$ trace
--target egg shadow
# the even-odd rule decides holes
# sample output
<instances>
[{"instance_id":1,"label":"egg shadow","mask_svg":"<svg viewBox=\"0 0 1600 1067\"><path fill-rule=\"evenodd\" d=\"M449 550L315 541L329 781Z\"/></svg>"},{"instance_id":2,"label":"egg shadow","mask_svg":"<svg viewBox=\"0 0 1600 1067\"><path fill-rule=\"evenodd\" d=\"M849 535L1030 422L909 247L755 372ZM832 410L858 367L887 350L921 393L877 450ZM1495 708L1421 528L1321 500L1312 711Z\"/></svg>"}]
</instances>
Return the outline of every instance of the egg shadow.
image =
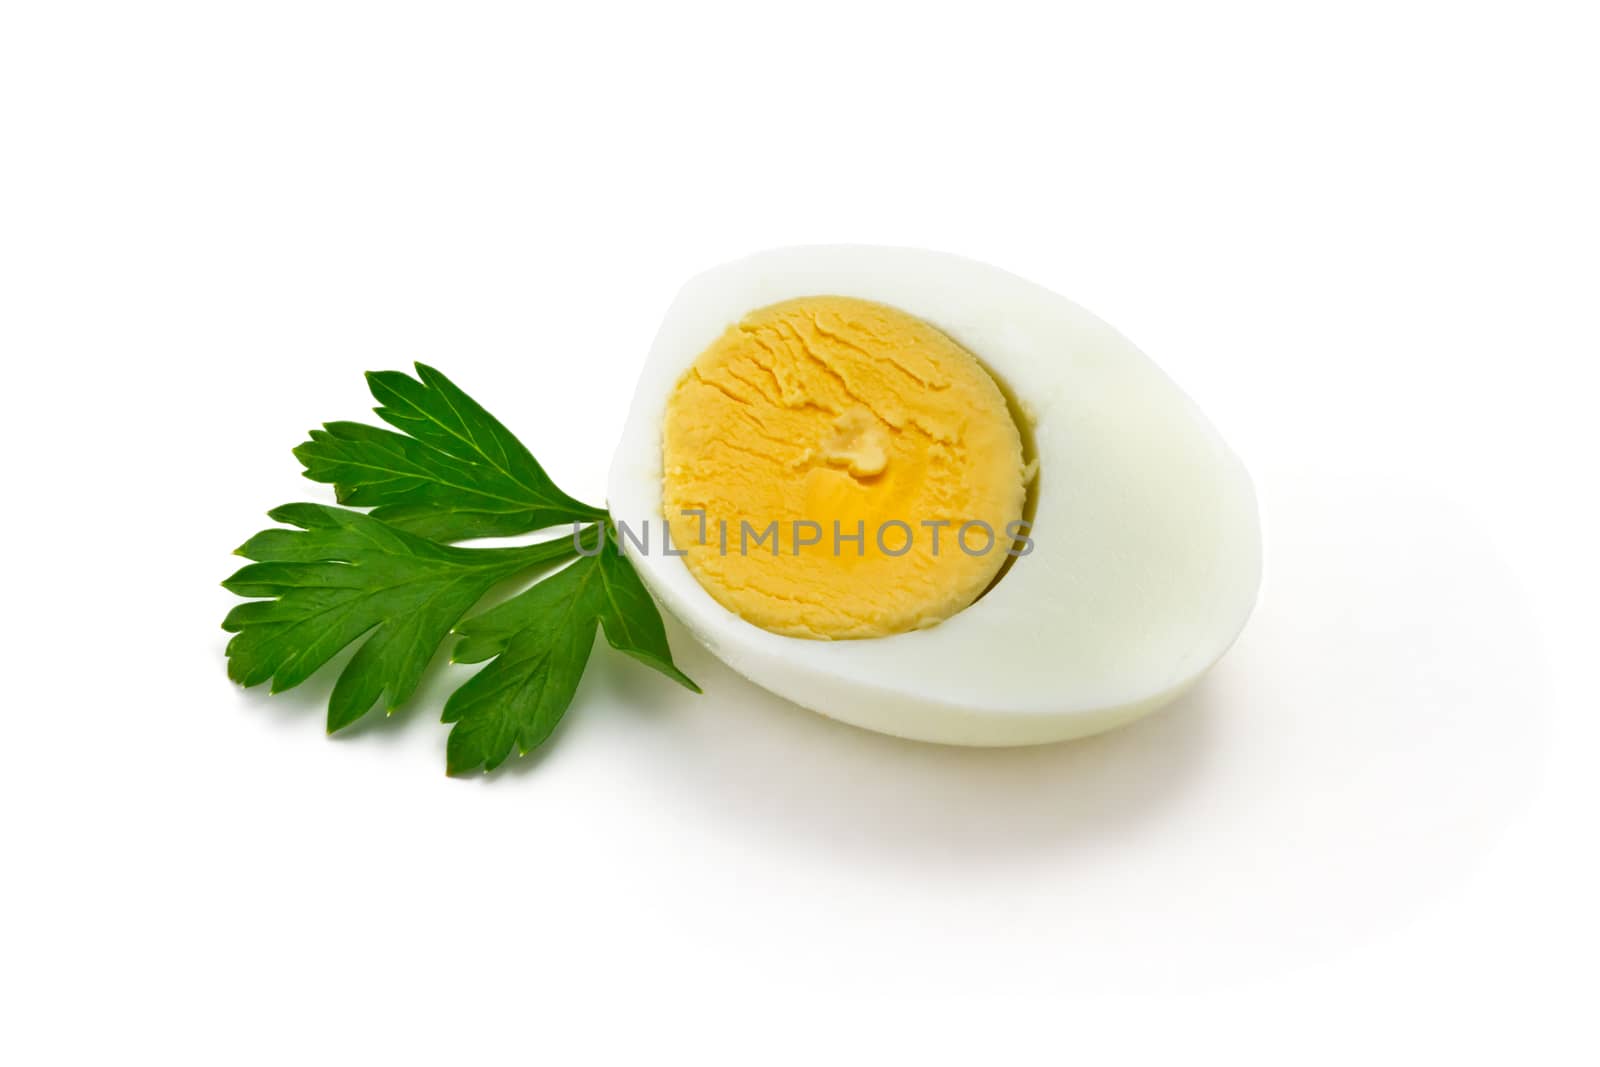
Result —
<instances>
[{"instance_id":1,"label":"egg shadow","mask_svg":"<svg viewBox=\"0 0 1600 1067\"><path fill-rule=\"evenodd\" d=\"M857 860L927 867L1058 860L1064 852L1116 838L1176 805L1204 763L1234 683L1225 664L1174 704L1122 728L1082 739L1035 747L968 748L911 741L877 734L826 718L764 691L716 660L674 622L668 624L675 659L702 685L706 695L664 694L658 679L608 656L600 684L618 704L634 706L648 736L636 773L658 778L656 794L696 805L692 816L720 824L730 833L788 840Z\"/></svg>"}]
</instances>

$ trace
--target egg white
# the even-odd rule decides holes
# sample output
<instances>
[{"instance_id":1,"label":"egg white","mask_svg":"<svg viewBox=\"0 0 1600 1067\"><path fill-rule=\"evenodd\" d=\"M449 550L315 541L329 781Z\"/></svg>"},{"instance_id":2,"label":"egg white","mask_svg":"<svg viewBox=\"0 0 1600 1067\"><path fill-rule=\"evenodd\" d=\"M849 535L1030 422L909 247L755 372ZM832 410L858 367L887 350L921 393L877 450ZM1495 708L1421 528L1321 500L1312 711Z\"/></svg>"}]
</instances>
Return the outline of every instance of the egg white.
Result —
<instances>
[{"instance_id":1,"label":"egg white","mask_svg":"<svg viewBox=\"0 0 1600 1067\"><path fill-rule=\"evenodd\" d=\"M1108 729L1163 705L1190 687L1226 652L1246 622L1256 600L1261 570L1260 526L1253 486L1245 468L1187 396L1124 337L1072 302L1009 273L963 258L920 250L858 246L808 246L767 251L710 270L688 282L666 314L644 368L609 478L612 516L636 530L649 520L651 552L623 544L649 589L711 652L753 682L805 707L861 727L908 738L966 745L1020 745L1063 740ZM661 553L662 415L676 382L706 347L749 310L811 294L855 296L895 306L940 328L980 358L1031 416L1038 466L1033 546L979 601L933 628L888 637L828 642L782 636L760 629L717 604L678 558Z\"/></svg>"}]
</instances>

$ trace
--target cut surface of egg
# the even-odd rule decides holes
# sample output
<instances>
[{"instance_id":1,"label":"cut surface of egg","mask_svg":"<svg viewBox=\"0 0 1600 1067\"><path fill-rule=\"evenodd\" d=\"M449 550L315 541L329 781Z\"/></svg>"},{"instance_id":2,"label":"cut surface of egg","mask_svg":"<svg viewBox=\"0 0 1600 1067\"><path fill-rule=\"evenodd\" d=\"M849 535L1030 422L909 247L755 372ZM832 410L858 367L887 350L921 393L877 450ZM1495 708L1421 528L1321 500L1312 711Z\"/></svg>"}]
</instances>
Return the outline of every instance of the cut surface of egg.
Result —
<instances>
[{"instance_id":1,"label":"cut surface of egg","mask_svg":"<svg viewBox=\"0 0 1600 1067\"><path fill-rule=\"evenodd\" d=\"M1216 663L1241 631L1256 600L1261 564L1259 518L1249 474L1187 396L1125 338L1070 301L999 269L936 252L856 246L816 246L769 251L713 269L688 282L665 316L642 374L610 475L608 501L624 549L654 596L714 654L755 683L811 710L869 729L919 740L975 745L1012 745L1064 740L1117 726L1180 695Z\"/></svg>"}]
</instances>

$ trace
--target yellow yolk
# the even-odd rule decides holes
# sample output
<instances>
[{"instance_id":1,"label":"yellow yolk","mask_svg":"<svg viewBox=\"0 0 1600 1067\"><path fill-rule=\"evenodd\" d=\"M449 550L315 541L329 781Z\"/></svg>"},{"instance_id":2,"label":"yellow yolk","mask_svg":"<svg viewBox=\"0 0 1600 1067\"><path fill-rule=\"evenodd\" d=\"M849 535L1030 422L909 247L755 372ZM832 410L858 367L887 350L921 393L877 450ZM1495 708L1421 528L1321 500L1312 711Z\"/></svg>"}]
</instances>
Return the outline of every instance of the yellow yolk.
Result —
<instances>
[{"instance_id":1,"label":"yellow yolk","mask_svg":"<svg viewBox=\"0 0 1600 1067\"><path fill-rule=\"evenodd\" d=\"M1021 530L1025 490L1021 437L1000 390L975 357L934 327L897 309L859 299L821 296L787 301L752 312L704 351L676 387L665 410L663 437L663 508L674 548L711 597L749 622L776 633L809 638L862 638L888 635L935 624L971 604L996 576Z\"/></svg>"}]
</instances>

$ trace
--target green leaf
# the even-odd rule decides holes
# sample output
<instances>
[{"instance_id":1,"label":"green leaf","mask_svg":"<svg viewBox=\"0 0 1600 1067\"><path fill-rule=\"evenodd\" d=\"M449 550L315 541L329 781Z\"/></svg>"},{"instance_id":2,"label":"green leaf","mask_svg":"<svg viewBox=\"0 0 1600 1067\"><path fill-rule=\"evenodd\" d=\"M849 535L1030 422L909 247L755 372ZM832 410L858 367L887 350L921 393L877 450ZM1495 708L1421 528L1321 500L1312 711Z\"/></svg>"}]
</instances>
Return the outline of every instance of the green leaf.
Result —
<instances>
[{"instance_id":1,"label":"green leaf","mask_svg":"<svg viewBox=\"0 0 1600 1067\"><path fill-rule=\"evenodd\" d=\"M453 655L458 662L493 661L453 694L444 708L443 721L454 724L447 745L447 773L460 774L476 769L494 770L515 750L524 755L548 739L569 707L593 646L596 624L602 628L610 644L698 693L700 688L672 664L662 620L631 564L617 548L614 535L604 538L597 554L587 555L520 595L456 627L462 638Z\"/></svg>"},{"instance_id":2,"label":"green leaf","mask_svg":"<svg viewBox=\"0 0 1600 1067\"><path fill-rule=\"evenodd\" d=\"M674 666L661 616L632 564L617 547L614 530L607 526L611 534L599 559L599 578L604 597L600 605L599 622L609 644L614 648L638 660L696 693L701 692L700 687Z\"/></svg>"},{"instance_id":3,"label":"green leaf","mask_svg":"<svg viewBox=\"0 0 1600 1067\"><path fill-rule=\"evenodd\" d=\"M269 513L273 520L298 528L263 530L236 552L253 561L223 583L232 593L256 599L233 608L222 627L235 634L227 646L229 677L248 687L271 680L273 693L299 685L343 649L366 636L365 641L342 671L329 700L328 728L331 733L361 718L382 698L391 713L413 695L427 665L454 625L496 584L541 564L549 564L576 554L571 536L536 545L507 548L470 549L439 545L361 513L321 504L288 504Z\"/></svg>"},{"instance_id":4,"label":"green leaf","mask_svg":"<svg viewBox=\"0 0 1600 1067\"><path fill-rule=\"evenodd\" d=\"M435 369L417 363L417 378L393 371L367 375L380 415L394 430L348 422L329 422L295 450L309 479L333 484L340 504L372 509L369 514L317 504L287 504L269 515L292 528L261 531L237 551L253 561L222 584L251 601L234 607L225 620L229 676L247 687L270 681L275 693L302 683L338 653L360 642L333 688L327 713L330 733L356 721L382 700L391 713L414 694L428 664L453 631L460 635L454 658L461 662L490 662L448 699L443 718L454 725L447 746L449 773L495 768L515 749L524 753L548 739L571 702L600 626L612 646L698 693L700 689L673 665L661 617L631 563L619 552L608 514L559 491L525 447L492 416ZM460 622L497 583L577 555L583 558L500 606ZM500 548L461 548L447 542L479 537L515 535L569 521L579 533L536 545Z\"/></svg>"},{"instance_id":5,"label":"green leaf","mask_svg":"<svg viewBox=\"0 0 1600 1067\"><path fill-rule=\"evenodd\" d=\"M371 394L381 403L376 411L395 431L351 422L329 422L294 450L310 480L333 484L340 504L373 509L372 516L411 533L439 542L525 533L561 523L603 519L605 511L576 500L559 490L528 450L502 424L436 369L417 363L416 378L395 370L367 374Z\"/></svg>"}]
</instances>

